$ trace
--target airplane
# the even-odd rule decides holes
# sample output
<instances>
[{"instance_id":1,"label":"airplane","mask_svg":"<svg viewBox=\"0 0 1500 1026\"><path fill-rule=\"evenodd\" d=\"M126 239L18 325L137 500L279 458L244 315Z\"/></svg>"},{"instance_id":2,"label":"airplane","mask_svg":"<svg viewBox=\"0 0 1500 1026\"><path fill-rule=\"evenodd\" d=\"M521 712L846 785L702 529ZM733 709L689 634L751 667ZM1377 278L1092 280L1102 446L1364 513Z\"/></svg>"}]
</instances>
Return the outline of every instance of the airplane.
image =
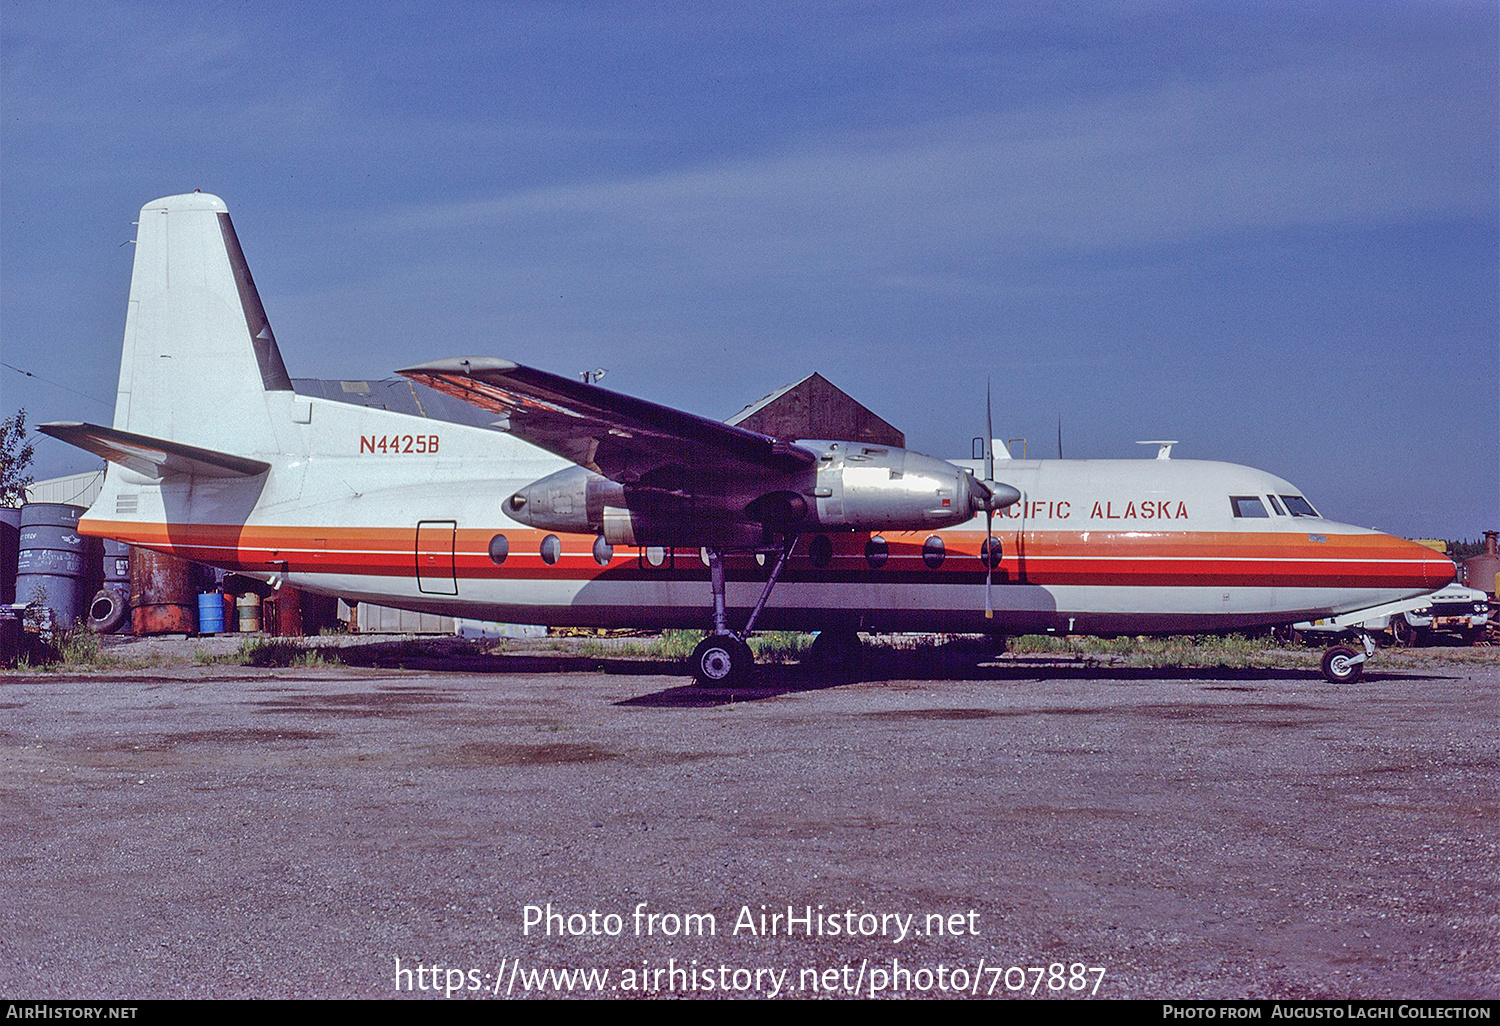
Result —
<instances>
[{"instance_id":1,"label":"airplane","mask_svg":"<svg viewBox=\"0 0 1500 1026\"><path fill-rule=\"evenodd\" d=\"M471 426L297 394L223 200L198 192L150 201L140 212L113 425L55 422L38 429L109 460L102 490L78 530L213 565L271 584L432 613L525 624L710 628L690 662L698 684L742 685L755 670L747 639L758 626L818 631L808 660L834 674L858 667L861 631L1144 634L1242 630L1343 615L1425 594L1453 578L1454 564L1425 546L1323 518L1295 485L1266 472L1229 463L1171 459L1168 443L1154 460L1026 460L987 440L982 459L954 462L887 445L837 439L776 438L489 355L436 359L399 372L494 416L488 426ZM1323 658L1330 681L1355 680L1374 648L1366 634L1363 651L1335 644Z\"/></svg>"}]
</instances>

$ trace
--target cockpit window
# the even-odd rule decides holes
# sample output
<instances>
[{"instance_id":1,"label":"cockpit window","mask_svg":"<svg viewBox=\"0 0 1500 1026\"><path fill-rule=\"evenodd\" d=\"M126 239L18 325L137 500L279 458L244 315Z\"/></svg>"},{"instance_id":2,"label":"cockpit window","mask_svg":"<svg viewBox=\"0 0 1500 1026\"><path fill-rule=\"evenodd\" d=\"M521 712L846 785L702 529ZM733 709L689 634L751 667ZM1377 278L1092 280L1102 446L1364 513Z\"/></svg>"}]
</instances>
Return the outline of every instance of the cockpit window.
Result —
<instances>
[{"instance_id":1,"label":"cockpit window","mask_svg":"<svg viewBox=\"0 0 1500 1026\"><path fill-rule=\"evenodd\" d=\"M1285 516L1286 514L1276 495L1272 494L1267 496L1271 506L1277 516Z\"/></svg>"},{"instance_id":2,"label":"cockpit window","mask_svg":"<svg viewBox=\"0 0 1500 1026\"><path fill-rule=\"evenodd\" d=\"M1281 499L1285 504L1289 513L1293 516L1320 517L1319 513L1303 497L1296 495L1281 495Z\"/></svg>"},{"instance_id":3,"label":"cockpit window","mask_svg":"<svg viewBox=\"0 0 1500 1026\"><path fill-rule=\"evenodd\" d=\"M1236 518L1268 518L1269 516L1260 498L1256 496L1231 496L1230 500L1233 508L1233 513Z\"/></svg>"}]
</instances>

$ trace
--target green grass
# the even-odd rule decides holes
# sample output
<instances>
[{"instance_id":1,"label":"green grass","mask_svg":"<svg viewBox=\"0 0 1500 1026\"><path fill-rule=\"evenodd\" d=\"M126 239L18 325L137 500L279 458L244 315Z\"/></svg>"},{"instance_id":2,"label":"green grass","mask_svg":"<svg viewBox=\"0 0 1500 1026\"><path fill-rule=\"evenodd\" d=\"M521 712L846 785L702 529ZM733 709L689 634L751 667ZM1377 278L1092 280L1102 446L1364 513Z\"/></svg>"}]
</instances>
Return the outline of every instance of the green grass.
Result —
<instances>
[{"instance_id":1,"label":"green grass","mask_svg":"<svg viewBox=\"0 0 1500 1026\"><path fill-rule=\"evenodd\" d=\"M215 654L199 645L194 651L194 662L199 665L237 665L261 667L319 667L333 665L338 661L328 657L323 650L305 645L299 641L276 638L248 638L242 640L233 653Z\"/></svg>"},{"instance_id":2,"label":"green grass","mask_svg":"<svg viewBox=\"0 0 1500 1026\"><path fill-rule=\"evenodd\" d=\"M1214 635L1196 635L1099 637L1040 635L1026 635L1008 639L1007 650L1020 655L1038 654L1122 663L1129 666L1158 667L1258 667L1317 661L1314 653L1291 653L1279 648L1269 638L1248 638L1240 634Z\"/></svg>"},{"instance_id":3,"label":"green grass","mask_svg":"<svg viewBox=\"0 0 1500 1026\"><path fill-rule=\"evenodd\" d=\"M34 641L17 660L16 669L24 671L38 670L93 669L118 668L124 665L122 661L104 653L97 635L85 625L81 623L66 631L58 633L50 643Z\"/></svg>"},{"instance_id":4,"label":"green grass","mask_svg":"<svg viewBox=\"0 0 1500 1026\"><path fill-rule=\"evenodd\" d=\"M706 635L704 631L676 629L663 631L659 637L614 641L595 639L551 639L545 646L548 650L599 658L635 658L680 661L688 659ZM812 643L812 635L790 631L770 631L753 634L748 642L758 662L778 662L793 661Z\"/></svg>"},{"instance_id":5,"label":"green grass","mask_svg":"<svg viewBox=\"0 0 1500 1026\"><path fill-rule=\"evenodd\" d=\"M768 631L752 635L749 644L758 661L772 661L779 662L798 659L813 644L814 634L791 631Z\"/></svg>"}]
</instances>

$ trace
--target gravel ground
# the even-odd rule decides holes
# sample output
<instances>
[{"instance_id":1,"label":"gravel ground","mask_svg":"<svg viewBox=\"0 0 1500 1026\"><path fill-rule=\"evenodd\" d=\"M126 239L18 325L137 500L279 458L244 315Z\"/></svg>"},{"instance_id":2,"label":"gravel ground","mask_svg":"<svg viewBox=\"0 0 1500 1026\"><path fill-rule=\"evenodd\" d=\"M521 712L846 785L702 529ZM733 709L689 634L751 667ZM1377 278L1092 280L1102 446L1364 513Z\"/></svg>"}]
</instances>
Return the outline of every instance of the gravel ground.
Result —
<instances>
[{"instance_id":1,"label":"gravel ground","mask_svg":"<svg viewBox=\"0 0 1500 1026\"><path fill-rule=\"evenodd\" d=\"M659 992L830 993L941 993L958 985L999 996L1038 977L1105 997L1500 997L1500 752L1496 661L1379 664L1358 684L1333 688L1311 671L1150 671L1008 663L963 681L889 680L828 688L776 667L756 692L704 692L637 662L582 673L569 661L518 656L496 672L203 666L76 674L0 674L0 995L17 998L328 997L440 996L448 985L526 994L530 973L549 968L610 970L604 994ZM763 936L757 916L791 907L824 913L822 937L796 924ZM550 907L565 918L526 930L526 906ZM638 937L634 908L666 917ZM660 931L710 924L714 936L665 936ZM829 935L833 919L872 936ZM735 932L746 907L758 928Z\"/></svg>"}]
</instances>

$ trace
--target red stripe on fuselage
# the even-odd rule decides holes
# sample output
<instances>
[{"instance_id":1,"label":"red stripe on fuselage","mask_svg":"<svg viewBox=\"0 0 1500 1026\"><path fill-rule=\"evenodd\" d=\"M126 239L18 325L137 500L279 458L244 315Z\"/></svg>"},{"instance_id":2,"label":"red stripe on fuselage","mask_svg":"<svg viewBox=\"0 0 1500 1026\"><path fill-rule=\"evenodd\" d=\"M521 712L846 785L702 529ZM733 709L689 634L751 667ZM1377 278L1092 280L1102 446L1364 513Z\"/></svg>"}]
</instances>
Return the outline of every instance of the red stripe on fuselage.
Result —
<instances>
[{"instance_id":1,"label":"red stripe on fuselage","mask_svg":"<svg viewBox=\"0 0 1500 1026\"><path fill-rule=\"evenodd\" d=\"M996 584L1128 586L1184 586L1433 589L1453 579L1453 563L1432 550L1388 535L1167 531L1163 532L1036 531L1000 533L1004 553L995 573ZM139 523L88 518L79 522L80 533L111 538L234 570L414 578L416 571L416 528L353 528ZM551 566L538 554L546 532L505 528L457 530L453 567L459 580L597 579L630 580L707 577L697 549L671 549L664 567L650 567L638 549L618 550L609 564L601 567L592 556L593 535L560 535L563 556ZM811 563L806 541L800 542L784 573L784 580L838 583L893 581L942 584L982 582L986 572L979 555L983 531L946 531L939 534L947 551L940 567L928 567L922 557L929 532L888 532L886 563L873 568L864 556L868 534L830 535L834 558L823 568ZM731 579L764 579L765 569L742 553L725 561ZM500 566L487 556L494 535L506 535L510 553Z\"/></svg>"}]
</instances>

